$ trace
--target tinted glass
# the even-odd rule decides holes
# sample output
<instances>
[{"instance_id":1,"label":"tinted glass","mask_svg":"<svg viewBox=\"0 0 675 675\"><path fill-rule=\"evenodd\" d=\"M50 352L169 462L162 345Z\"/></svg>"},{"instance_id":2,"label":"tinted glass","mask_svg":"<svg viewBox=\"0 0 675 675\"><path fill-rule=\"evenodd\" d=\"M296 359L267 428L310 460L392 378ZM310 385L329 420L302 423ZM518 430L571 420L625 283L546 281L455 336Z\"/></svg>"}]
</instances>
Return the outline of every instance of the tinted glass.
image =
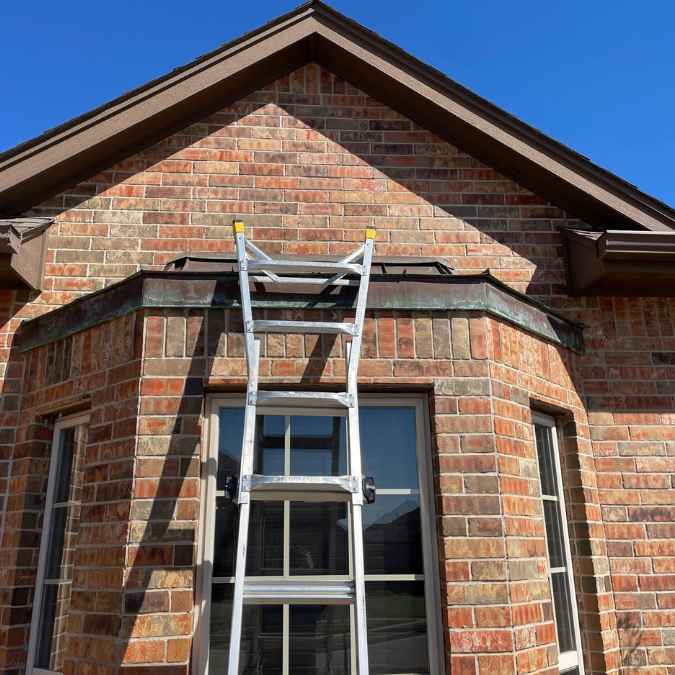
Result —
<instances>
[{"instance_id":1,"label":"tinted glass","mask_svg":"<svg viewBox=\"0 0 675 675\"><path fill-rule=\"evenodd\" d=\"M343 475L347 473L346 459L345 418L319 417L291 417L291 475Z\"/></svg>"},{"instance_id":2,"label":"tinted glass","mask_svg":"<svg viewBox=\"0 0 675 675\"><path fill-rule=\"evenodd\" d=\"M249 527L249 536L246 574L255 576L276 575L283 575L283 502L252 502L251 517Z\"/></svg>"},{"instance_id":3,"label":"tinted glass","mask_svg":"<svg viewBox=\"0 0 675 675\"><path fill-rule=\"evenodd\" d=\"M411 407L362 407L359 411L360 417L362 450L363 454L364 476L374 476L377 488L402 488L417 489L418 485L416 449L416 432L415 409Z\"/></svg>"},{"instance_id":4,"label":"tinted glass","mask_svg":"<svg viewBox=\"0 0 675 675\"><path fill-rule=\"evenodd\" d=\"M64 548L64 541L66 530L68 511L67 506L53 508L51 514L49 542L47 549L45 579L59 579L62 575L62 568Z\"/></svg>"},{"instance_id":5,"label":"tinted glass","mask_svg":"<svg viewBox=\"0 0 675 675\"><path fill-rule=\"evenodd\" d=\"M244 408L232 408L226 407L219 410L219 437L217 483L217 490L223 490L225 486L225 475L240 475L240 462L243 428Z\"/></svg>"},{"instance_id":6,"label":"tinted glass","mask_svg":"<svg viewBox=\"0 0 675 675\"><path fill-rule=\"evenodd\" d=\"M290 606L290 673L301 675L348 675L350 671L350 629L349 608L345 606Z\"/></svg>"},{"instance_id":7,"label":"tinted glass","mask_svg":"<svg viewBox=\"0 0 675 675\"><path fill-rule=\"evenodd\" d=\"M281 416L257 417L256 438L256 445L254 453L255 465L255 472L264 475L284 475L284 449L285 419Z\"/></svg>"},{"instance_id":8,"label":"tinted glass","mask_svg":"<svg viewBox=\"0 0 675 675\"><path fill-rule=\"evenodd\" d=\"M557 487L554 458L554 448L552 438L553 429L547 426L536 424L535 430L541 485L541 490L543 495L557 496Z\"/></svg>"},{"instance_id":9,"label":"tinted glass","mask_svg":"<svg viewBox=\"0 0 675 675\"><path fill-rule=\"evenodd\" d=\"M282 671L282 606L265 606L245 605L243 613L243 622L239 672L246 675L280 675ZM209 672L214 675L221 675L226 672L229 647L233 586L229 584L214 584L212 588L211 605Z\"/></svg>"},{"instance_id":10,"label":"tinted glass","mask_svg":"<svg viewBox=\"0 0 675 675\"><path fill-rule=\"evenodd\" d=\"M423 565L419 495L378 495L375 502L364 506L363 512L365 557L365 570L367 574L423 573Z\"/></svg>"},{"instance_id":11,"label":"tinted glass","mask_svg":"<svg viewBox=\"0 0 675 675\"><path fill-rule=\"evenodd\" d=\"M559 646L560 652L570 651L576 649L572 618L572 612L569 586L566 572L561 572L552 574L552 586L556 619Z\"/></svg>"},{"instance_id":12,"label":"tinted glass","mask_svg":"<svg viewBox=\"0 0 675 675\"><path fill-rule=\"evenodd\" d=\"M55 479L54 504L70 500L71 478L75 445L75 428L67 428L62 431L60 435L60 441L57 458L57 463Z\"/></svg>"},{"instance_id":13,"label":"tinted glass","mask_svg":"<svg viewBox=\"0 0 675 675\"><path fill-rule=\"evenodd\" d=\"M247 558L247 575L278 575L283 573L283 506L281 502L253 502L251 509ZM238 506L223 497L217 497L216 502L216 524L214 542L214 563L213 576L218 577L234 577L236 557L236 544L238 528Z\"/></svg>"},{"instance_id":14,"label":"tinted glass","mask_svg":"<svg viewBox=\"0 0 675 675\"><path fill-rule=\"evenodd\" d=\"M544 509L546 533L548 545L549 559L551 568L562 567L566 566L563 544L563 536L559 502L556 501L544 500Z\"/></svg>"},{"instance_id":15,"label":"tinted glass","mask_svg":"<svg viewBox=\"0 0 675 675\"><path fill-rule=\"evenodd\" d=\"M45 585L43 588L39 630L37 651L35 659L35 666L48 669L52 667L52 660L51 656L52 652L53 628L57 613L58 585Z\"/></svg>"},{"instance_id":16,"label":"tinted glass","mask_svg":"<svg viewBox=\"0 0 675 675\"><path fill-rule=\"evenodd\" d=\"M290 513L290 573L301 575L319 574L324 575L348 574L348 542L346 505L342 503L292 503Z\"/></svg>"},{"instance_id":17,"label":"tinted glass","mask_svg":"<svg viewBox=\"0 0 675 675\"><path fill-rule=\"evenodd\" d=\"M366 582L368 637L370 672L375 674L412 673L429 673L427 646L427 630L424 595L424 582Z\"/></svg>"}]
</instances>

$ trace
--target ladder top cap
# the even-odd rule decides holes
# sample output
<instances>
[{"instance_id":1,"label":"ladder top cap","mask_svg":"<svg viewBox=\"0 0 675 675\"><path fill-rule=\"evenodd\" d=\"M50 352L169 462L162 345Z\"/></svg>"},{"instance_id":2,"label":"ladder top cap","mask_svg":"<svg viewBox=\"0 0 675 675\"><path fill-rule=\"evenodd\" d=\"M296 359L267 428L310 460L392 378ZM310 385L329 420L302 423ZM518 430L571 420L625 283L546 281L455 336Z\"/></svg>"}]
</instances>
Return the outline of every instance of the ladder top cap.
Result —
<instances>
[{"instance_id":1,"label":"ladder top cap","mask_svg":"<svg viewBox=\"0 0 675 675\"><path fill-rule=\"evenodd\" d=\"M365 236L366 240L374 240L376 237L376 230L372 228L368 228L365 232Z\"/></svg>"},{"instance_id":2,"label":"ladder top cap","mask_svg":"<svg viewBox=\"0 0 675 675\"><path fill-rule=\"evenodd\" d=\"M233 230L235 234L244 233L245 231L245 225L243 221L235 220L233 222Z\"/></svg>"}]
</instances>

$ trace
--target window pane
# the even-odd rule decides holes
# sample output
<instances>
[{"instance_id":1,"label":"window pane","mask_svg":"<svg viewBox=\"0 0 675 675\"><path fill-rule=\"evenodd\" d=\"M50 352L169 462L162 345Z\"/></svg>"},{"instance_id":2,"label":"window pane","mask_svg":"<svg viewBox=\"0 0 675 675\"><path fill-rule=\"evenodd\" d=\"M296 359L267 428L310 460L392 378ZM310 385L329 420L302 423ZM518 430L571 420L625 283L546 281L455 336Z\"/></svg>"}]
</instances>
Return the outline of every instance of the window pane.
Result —
<instances>
[{"instance_id":1,"label":"window pane","mask_svg":"<svg viewBox=\"0 0 675 675\"><path fill-rule=\"evenodd\" d=\"M46 552L46 564L45 579L57 579L61 578L61 568L63 560L64 539L65 537L68 512L68 507L58 507L51 510L50 530Z\"/></svg>"},{"instance_id":2,"label":"window pane","mask_svg":"<svg viewBox=\"0 0 675 675\"><path fill-rule=\"evenodd\" d=\"M291 475L343 475L347 473L346 454L345 418L333 417L303 417L297 416L291 418Z\"/></svg>"},{"instance_id":3,"label":"window pane","mask_svg":"<svg viewBox=\"0 0 675 675\"><path fill-rule=\"evenodd\" d=\"M56 460L54 503L68 501L71 483L71 475L73 462L75 441L75 428L71 427L61 431L60 436L60 440Z\"/></svg>"},{"instance_id":4,"label":"window pane","mask_svg":"<svg viewBox=\"0 0 675 675\"><path fill-rule=\"evenodd\" d=\"M36 667L54 670L62 670L65 644L70 596L70 584L51 584L43 586L39 629L35 662Z\"/></svg>"},{"instance_id":5,"label":"window pane","mask_svg":"<svg viewBox=\"0 0 675 675\"><path fill-rule=\"evenodd\" d=\"M364 506L363 513L364 526L365 570L367 574L423 573L423 563L419 495L378 495L375 502Z\"/></svg>"},{"instance_id":6,"label":"window pane","mask_svg":"<svg viewBox=\"0 0 675 675\"><path fill-rule=\"evenodd\" d=\"M552 437L553 429L547 426L536 424L535 431L541 483L541 490L543 495L557 496L557 484L555 470L554 455L553 457L554 449Z\"/></svg>"},{"instance_id":7,"label":"window pane","mask_svg":"<svg viewBox=\"0 0 675 675\"><path fill-rule=\"evenodd\" d=\"M427 643L427 631L423 582L366 582L366 599L370 669L370 673L429 673Z\"/></svg>"},{"instance_id":8,"label":"window pane","mask_svg":"<svg viewBox=\"0 0 675 675\"><path fill-rule=\"evenodd\" d=\"M294 675L321 675L325 674L338 675L348 675L350 671L350 622L348 606L298 606L290 606L290 672Z\"/></svg>"},{"instance_id":9,"label":"window pane","mask_svg":"<svg viewBox=\"0 0 675 675\"><path fill-rule=\"evenodd\" d=\"M239 672L245 675L282 675L282 606L262 606L248 605L244 607ZM233 588L232 584L216 584L212 586L211 603L209 672L214 675L221 675L226 672L229 647Z\"/></svg>"},{"instance_id":10,"label":"window pane","mask_svg":"<svg viewBox=\"0 0 675 675\"><path fill-rule=\"evenodd\" d=\"M570 591L566 572L561 572L552 574L552 582L553 596L556 618L559 647L560 652L572 651L576 649L575 639L572 620L572 609L571 604Z\"/></svg>"},{"instance_id":11,"label":"window pane","mask_svg":"<svg viewBox=\"0 0 675 675\"><path fill-rule=\"evenodd\" d=\"M249 531L249 541L247 557L247 575L267 575L282 574L283 570L282 558L283 534L283 506L281 502L252 502ZM217 497L216 502L216 525L214 543L214 563L213 576L218 577L234 577L235 570L239 507L223 497Z\"/></svg>"},{"instance_id":12,"label":"window pane","mask_svg":"<svg viewBox=\"0 0 675 675\"><path fill-rule=\"evenodd\" d=\"M240 462L243 431L244 409L225 407L219 410L219 436L217 482L217 490L223 490L225 486L225 476L230 475L240 475Z\"/></svg>"},{"instance_id":13,"label":"window pane","mask_svg":"<svg viewBox=\"0 0 675 675\"><path fill-rule=\"evenodd\" d=\"M283 416L267 416L256 418L256 445L254 453L255 465L255 472L264 475L284 475L284 446L285 420Z\"/></svg>"},{"instance_id":14,"label":"window pane","mask_svg":"<svg viewBox=\"0 0 675 675\"><path fill-rule=\"evenodd\" d=\"M43 668L51 668L51 645L53 633L52 629L55 620L57 609L57 603L58 585L46 585L43 588L39 630L37 644L37 652L35 660L35 666Z\"/></svg>"},{"instance_id":15,"label":"window pane","mask_svg":"<svg viewBox=\"0 0 675 675\"><path fill-rule=\"evenodd\" d=\"M346 504L342 503L292 503L290 515L290 573L301 575L321 574L325 575L348 574L348 545Z\"/></svg>"},{"instance_id":16,"label":"window pane","mask_svg":"<svg viewBox=\"0 0 675 675\"><path fill-rule=\"evenodd\" d=\"M548 545L549 559L550 567L554 568L566 566L565 556L563 546L563 538L562 525L560 515L560 504L556 501L544 500L544 505L545 525Z\"/></svg>"},{"instance_id":17,"label":"window pane","mask_svg":"<svg viewBox=\"0 0 675 675\"><path fill-rule=\"evenodd\" d=\"M377 488L403 488L418 489L416 450L416 434L415 411L413 407L360 407L361 439L363 453L364 475L374 477Z\"/></svg>"},{"instance_id":18,"label":"window pane","mask_svg":"<svg viewBox=\"0 0 675 675\"><path fill-rule=\"evenodd\" d=\"M283 502L253 502L251 506L251 516L249 526L249 530L246 574L254 576L267 575L283 575Z\"/></svg>"}]
</instances>

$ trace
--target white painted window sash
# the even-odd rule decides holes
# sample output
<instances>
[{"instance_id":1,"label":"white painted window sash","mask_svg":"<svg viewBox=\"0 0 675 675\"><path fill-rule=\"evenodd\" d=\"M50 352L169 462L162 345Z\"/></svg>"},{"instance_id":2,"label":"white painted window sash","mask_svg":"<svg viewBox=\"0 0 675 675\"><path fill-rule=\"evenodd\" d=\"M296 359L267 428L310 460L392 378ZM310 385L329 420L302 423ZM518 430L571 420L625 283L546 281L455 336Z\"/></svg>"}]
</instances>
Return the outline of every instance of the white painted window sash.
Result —
<instances>
[{"instance_id":1,"label":"white painted window sash","mask_svg":"<svg viewBox=\"0 0 675 675\"><path fill-rule=\"evenodd\" d=\"M552 602L555 603L552 584L552 574L566 572L572 617L572 622L576 649L563 652L559 652L559 665L561 674L578 667L579 675L584 675L584 669L579 618L572 564L572 560L564 496L564 492L558 442L558 430L555 418L538 412L532 412L533 425L545 427L549 429L553 452L554 469L558 497L550 496L542 496L542 499L559 502L560 517L562 530L563 548L566 566L551 568L549 563L549 579ZM557 639L557 614L554 607L554 620L556 624L556 641ZM548 546L547 548L547 562L548 560Z\"/></svg>"},{"instance_id":2,"label":"white painted window sash","mask_svg":"<svg viewBox=\"0 0 675 675\"><path fill-rule=\"evenodd\" d=\"M42 600L44 587L48 585L60 585L67 582L56 579L45 579L46 571L50 531L52 516L54 508L70 508L74 503L70 501L55 503L54 498L58 454L62 432L67 429L87 425L90 417L82 414L60 418L54 426L51 448L48 478L38 562L38 567L30 629L26 670L26 675L60 675L58 671L54 671L34 666L40 622L42 617Z\"/></svg>"}]
</instances>

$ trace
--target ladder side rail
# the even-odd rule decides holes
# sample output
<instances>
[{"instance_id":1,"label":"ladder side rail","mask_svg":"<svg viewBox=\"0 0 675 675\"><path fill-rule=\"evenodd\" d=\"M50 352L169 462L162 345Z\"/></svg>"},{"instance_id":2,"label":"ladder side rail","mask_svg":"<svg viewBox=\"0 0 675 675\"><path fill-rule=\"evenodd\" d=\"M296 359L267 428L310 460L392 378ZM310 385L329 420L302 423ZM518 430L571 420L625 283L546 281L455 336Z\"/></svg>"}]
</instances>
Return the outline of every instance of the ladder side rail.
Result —
<instances>
[{"instance_id":1,"label":"ladder side rail","mask_svg":"<svg viewBox=\"0 0 675 675\"><path fill-rule=\"evenodd\" d=\"M355 622L354 639L356 647L356 653L357 675L369 675L369 663L367 639L367 627L365 589L365 557L364 552L362 510L363 506L363 497L361 493L352 495L350 507L352 528L351 543L354 589L354 608ZM352 404L348 411L347 420L348 444L348 474L355 475L360 483L362 479L362 468L358 403L356 386L350 392L352 400ZM358 360L358 353L353 341L347 344L346 360L348 365Z\"/></svg>"},{"instance_id":2,"label":"ladder side rail","mask_svg":"<svg viewBox=\"0 0 675 675\"><path fill-rule=\"evenodd\" d=\"M361 349L362 336L366 309L371 265L373 252L374 234L374 230L368 230L367 233L368 238L364 246L363 267L363 273L361 277L357 298L357 304L355 312L354 327L355 334L351 343L351 350L348 354L347 388L349 392L356 398L358 368Z\"/></svg>"},{"instance_id":3,"label":"ladder side rail","mask_svg":"<svg viewBox=\"0 0 675 675\"><path fill-rule=\"evenodd\" d=\"M255 359L254 335L251 329L252 315L251 295L250 291L248 267L248 261L246 253L246 242L244 226L243 222L235 221L233 225L237 255L242 316L244 329L244 337L248 376L249 382L251 378L251 367Z\"/></svg>"},{"instance_id":4,"label":"ladder side rail","mask_svg":"<svg viewBox=\"0 0 675 675\"><path fill-rule=\"evenodd\" d=\"M249 366L249 374L246 399L238 497L239 509L239 519L234 587L230 636L230 644L228 658L228 675L238 675L241 644L244 592L250 513L251 504L249 491L242 491L243 477L253 473L255 432L256 428L256 414L255 397L250 395L257 393L258 383L260 348L260 340L255 338L253 348L253 359Z\"/></svg>"},{"instance_id":5,"label":"ladder side rail","mask_svg":"<svg viewBox=\"0 0 675 675\"><path fill-rule=\"evenodd\" d=\"M351 406L348 411L348 443L349 473L356 476L361 482L363 472L360 439L357 378L366 308L368 288L373 249L374 231L369 230L364 248L363 263L363 272L357 298L354 325L355 334L347 348L347 390L351 398ZM362 514L363 502L362 494L352 496L351 508L352 522L352 548L354 581L357 665L358 675L368 675L369 669L365 588L365 563Z\"/></svg>"}]
</instances>

